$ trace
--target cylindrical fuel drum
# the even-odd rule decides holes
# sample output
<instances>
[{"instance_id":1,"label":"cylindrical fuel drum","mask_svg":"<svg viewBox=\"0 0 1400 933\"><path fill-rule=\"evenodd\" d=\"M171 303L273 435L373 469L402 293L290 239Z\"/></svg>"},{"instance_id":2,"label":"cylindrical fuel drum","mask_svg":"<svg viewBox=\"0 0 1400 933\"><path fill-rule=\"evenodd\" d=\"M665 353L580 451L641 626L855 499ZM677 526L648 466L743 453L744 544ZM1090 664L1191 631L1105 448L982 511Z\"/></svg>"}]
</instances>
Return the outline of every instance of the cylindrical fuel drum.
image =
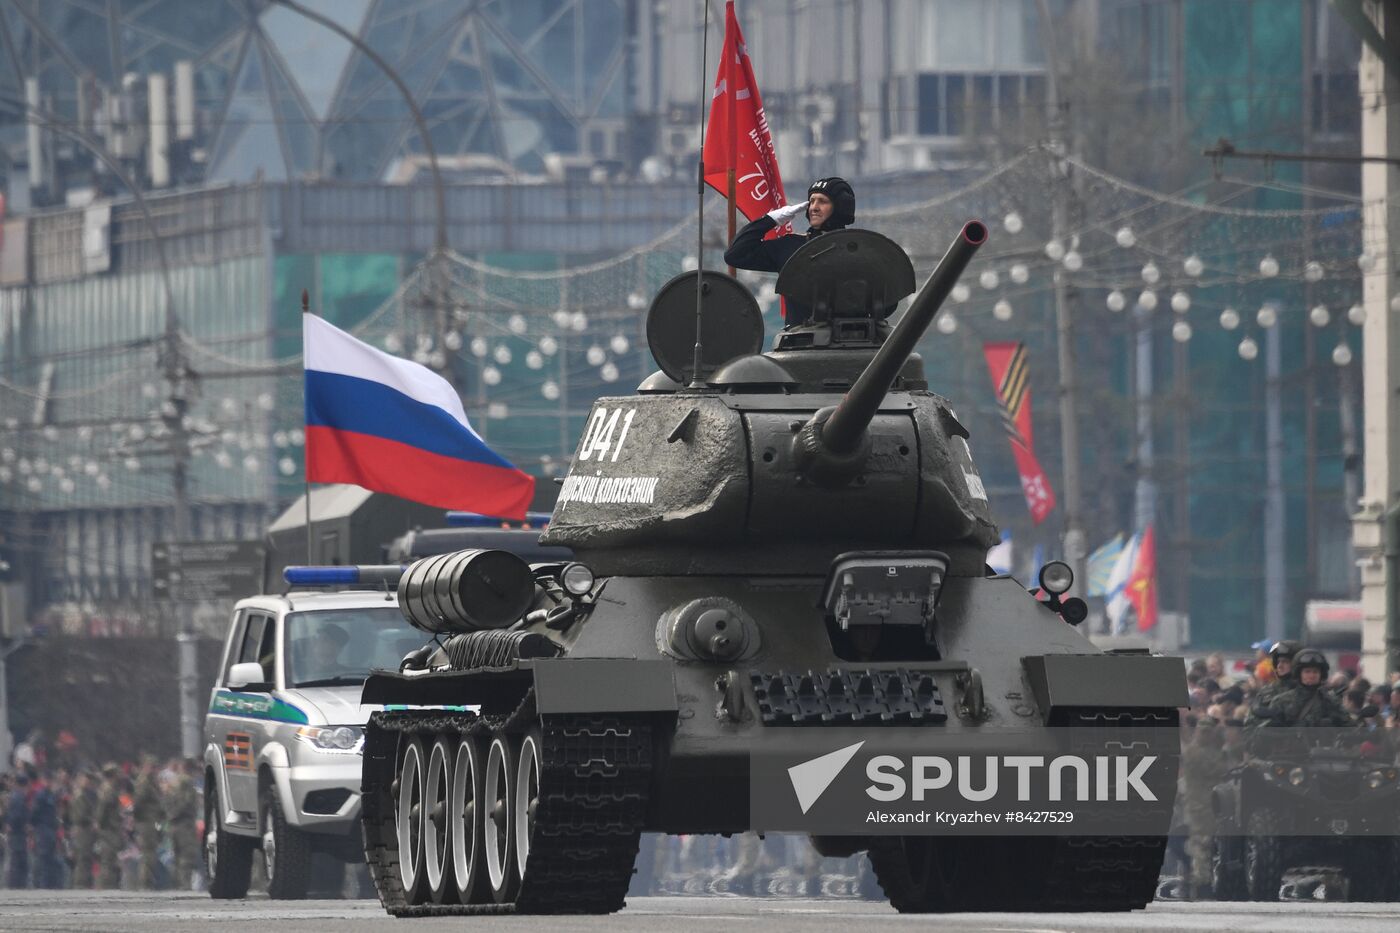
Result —
<instances>
[{"instance_id":1,"label":"cylindrical fuel drum","mask_svg":"<svg viewBox=\"0 0 1400 933\"><path fill-rule=\"evenodd\" d=\"M505 627L520 619L530 607L534 596L534 581L529 565L518 556L502 550L473 549L428 557L413 563L403 574L398 583L399 607L406 620L415 627L430 634L450 634Z\"/></svg>"}]
</instances>

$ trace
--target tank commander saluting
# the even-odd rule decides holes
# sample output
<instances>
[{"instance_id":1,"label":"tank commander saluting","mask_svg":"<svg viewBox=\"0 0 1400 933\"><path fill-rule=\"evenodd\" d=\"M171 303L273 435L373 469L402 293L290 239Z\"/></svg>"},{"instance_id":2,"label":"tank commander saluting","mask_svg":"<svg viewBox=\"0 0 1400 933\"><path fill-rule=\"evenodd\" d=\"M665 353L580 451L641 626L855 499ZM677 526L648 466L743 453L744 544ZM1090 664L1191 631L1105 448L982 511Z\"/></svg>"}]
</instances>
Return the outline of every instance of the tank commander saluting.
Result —
<instances>
[{"instance_id":1,"label":"tank commander saluting","mask_svg":"<svg viewBox=\"0 0 1400 933\"><path fill-rule=\"evenodd\" d=\"M782 206L747 224L737 235L723 257L727 265L751 271L778 273L786 262L812 237L853 225L855 220L855 197L851 185L842 178L834 176L817 180L809 187L807 201ZM810 226L806 234L788 234L769 240L763 239L768 232L793 220L804 212ZM811 309L788 299L785 327L804 323L811 318Z\"/></svg>"}]
</instances>

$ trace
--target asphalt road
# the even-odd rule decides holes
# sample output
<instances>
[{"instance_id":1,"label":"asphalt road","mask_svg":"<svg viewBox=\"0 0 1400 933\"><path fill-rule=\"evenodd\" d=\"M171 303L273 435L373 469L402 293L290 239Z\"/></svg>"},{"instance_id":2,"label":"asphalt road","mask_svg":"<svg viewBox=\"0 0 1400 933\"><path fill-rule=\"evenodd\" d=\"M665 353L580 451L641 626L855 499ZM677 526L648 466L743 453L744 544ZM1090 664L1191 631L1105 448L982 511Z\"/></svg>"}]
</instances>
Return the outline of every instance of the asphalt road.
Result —
<instances>
[{"instance_id":1,"label":"asphalt road","mask_svg":"<svg viewBox=\"0 0 1400 933\"><path fill-rule=\"evenodd\" d=\"M0 931L80 931L84 933L176 933L181 930L202 933L355 933L390 928L407 932L468 929L571 933L575 931L716 931L790 931L794 933L847 933L858 925L880 931L947 929L1009 933L1142 930L1218 933L1223 930L1314 933L1319 928L1340 929L1350 933L1391 933L1400 928L1400 904L1288 903L1262 904L1158 903L1146 910L1127 914L967 914L938 917L901 916L886 905L862 901L707 897L647 897L630 899L626 910L610 917L497 917L390 920L373 900L276 902L265 899L218 903L201 894L0 890Z\"/></svg>"}]
</instances>

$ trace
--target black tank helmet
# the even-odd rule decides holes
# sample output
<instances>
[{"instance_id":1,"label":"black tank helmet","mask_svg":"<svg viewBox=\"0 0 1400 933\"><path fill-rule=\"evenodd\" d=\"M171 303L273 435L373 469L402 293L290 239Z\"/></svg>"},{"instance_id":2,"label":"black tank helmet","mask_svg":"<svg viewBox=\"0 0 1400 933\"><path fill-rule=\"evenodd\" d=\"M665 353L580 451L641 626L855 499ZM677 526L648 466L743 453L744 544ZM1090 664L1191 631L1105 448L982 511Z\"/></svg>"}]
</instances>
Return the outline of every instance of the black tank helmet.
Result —
<instances>
[{"instance_id":1,"label":"black tank helmet","mask_svg":"<svg viewBox=\"0 0 1400 933\"><path fill-rule=\"evenodd\" d=\"M833 209L831 218L823 225L822 230L829 231L847 227L855 223L855 197L852 187L845 179L834 176L817 180L809 187L807 195L808 201L814 193L823 194L832 201Z\"/></svg>"},{"instance_id":2,"label":"black tank helmet","mask_svg":"<svg viewBox=\"0 0 1400 933\"><path fill-rule=\"evenodd\" d=\"M1268 656L1276 672L1280 658L1296 663L1296 656L1305 646L1296 640L1280 640L1270 648Z\"/></svg>"},{"instance_id":3,"label":"black tank helmet","mask_svg":"<svg viewBox=\"0 0 1400 933\"><path fill-rule=\"evenodd\" d=\"M1304 667L1315 667L1321 671L1321 678L1325 681L1330 672L1330 665L1322 652L1311 648L1304 648L1295 654L1293 660L1294 677L1298 677Z\"/></svg>"}]
</instances>

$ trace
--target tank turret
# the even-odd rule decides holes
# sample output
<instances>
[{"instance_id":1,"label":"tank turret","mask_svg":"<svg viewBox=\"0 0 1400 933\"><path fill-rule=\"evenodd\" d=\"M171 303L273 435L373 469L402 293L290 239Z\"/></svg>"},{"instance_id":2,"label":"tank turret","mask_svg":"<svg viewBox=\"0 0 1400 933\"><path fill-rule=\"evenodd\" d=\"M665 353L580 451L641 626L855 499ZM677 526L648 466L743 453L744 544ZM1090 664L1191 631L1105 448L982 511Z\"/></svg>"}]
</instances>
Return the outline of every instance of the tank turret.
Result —
<instances>
[{"instance_id":1,"label":"tank turret","mask_svg":"<svg viewBox=\"0 0 1400 933\"><path fill-rule=\"evenodd\" d=\"M885 319L914 290L913 266L897 244L869 230L843 230L815 238L794 256L778 280L778 291L815 309L812 323L782 331L770 353L759 354L763 327L756 303L745 287L717 273L684 273L662 287L648 314L648 338L662 371L648 379L637 396L600 398L591 413L543 543L568 547L603 574L625 565L631 572L735 572L789 574L826 566L840 551L923 545L948 553L954 574L981 574L987 549L998 540L964 429L947 401L929 391L915 347L987 232L983 224L969 222L893 328ZM695 282L702 282L701 373L695 374Z\"/></svg>"}]
</instances>

